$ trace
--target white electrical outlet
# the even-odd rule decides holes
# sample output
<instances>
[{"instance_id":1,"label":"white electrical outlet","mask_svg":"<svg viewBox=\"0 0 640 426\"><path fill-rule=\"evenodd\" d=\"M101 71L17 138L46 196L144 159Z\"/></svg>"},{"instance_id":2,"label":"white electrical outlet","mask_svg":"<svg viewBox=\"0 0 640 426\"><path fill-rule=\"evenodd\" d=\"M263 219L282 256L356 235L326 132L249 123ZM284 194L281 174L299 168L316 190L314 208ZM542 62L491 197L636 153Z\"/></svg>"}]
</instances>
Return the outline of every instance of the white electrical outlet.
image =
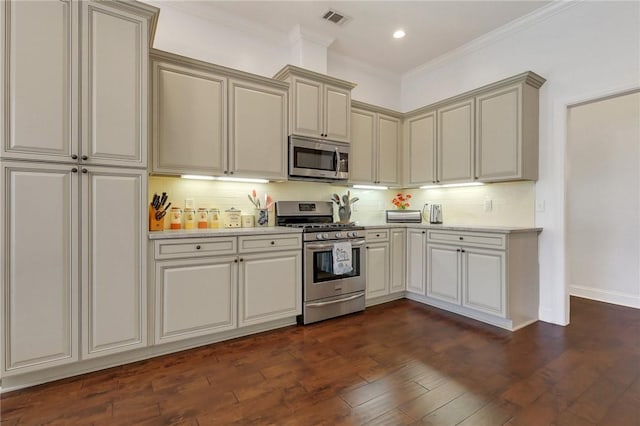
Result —
<instances>
[{"instance_id":1,"label":"white electrical outlet","mask_svg":"<svg viewBox=\"0 0 640 426\"><path fill-rule=\"evenodd\" d=\"M536 200L536 211L540 212L544 212L545 210L545 200Z\"/></svg>"},{"instance_id":2,"label":"white electrical outlet","mask_svg":"<svg viewBox=\"0 0 640 426\"><path fill-rule=\"evenodd\" d=\"M185 208L188 209L194 209L194 199L185 199Z\"/></svg>"},{"instance_id":3,"label":"white electrical outlet","mask_svg":"<svg viewBox=\"0 0 640 426\"><path fill-rule=\"evenodd\" d=\"M493 204L491 199L486 199L488 200L484 200L484 211L487 212L491 212L492 210L492 204Z\"/></svg>"}]
</instances>

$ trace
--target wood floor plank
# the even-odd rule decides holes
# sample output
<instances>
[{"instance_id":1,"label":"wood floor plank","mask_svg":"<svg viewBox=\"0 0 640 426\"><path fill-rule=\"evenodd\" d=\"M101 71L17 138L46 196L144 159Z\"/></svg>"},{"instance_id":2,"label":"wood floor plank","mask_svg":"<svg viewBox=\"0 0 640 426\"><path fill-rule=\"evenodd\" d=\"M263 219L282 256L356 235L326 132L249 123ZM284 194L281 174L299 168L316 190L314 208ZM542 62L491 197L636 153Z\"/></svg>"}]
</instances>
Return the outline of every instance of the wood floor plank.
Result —
<instances>
[{"instance_id":1,"label":"wood floor plank","mask_svg":"<svg viewBox=\"0 0 640 426\"><path fill-rule=\"evenodd\" d=\"M396 301L368 308L365 312L305 326L293 326L176 353L9 393L0 396L0 421L2 425L26 424L139 425L147 426L174 425L190 426L217 425L401 425L405 424L464 425L595 425L640 425L640 310L571 297L571 325L564 327L539 322L512 333L408 300Z\"/></svg>"}]
</instances>

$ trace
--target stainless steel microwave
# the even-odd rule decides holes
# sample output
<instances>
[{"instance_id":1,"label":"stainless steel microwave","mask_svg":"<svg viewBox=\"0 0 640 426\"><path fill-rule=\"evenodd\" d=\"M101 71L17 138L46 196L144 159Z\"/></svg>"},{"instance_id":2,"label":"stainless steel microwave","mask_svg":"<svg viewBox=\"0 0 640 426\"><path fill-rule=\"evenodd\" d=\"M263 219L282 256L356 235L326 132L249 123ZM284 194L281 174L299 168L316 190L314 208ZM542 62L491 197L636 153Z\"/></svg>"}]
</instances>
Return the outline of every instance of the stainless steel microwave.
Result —
<instances>
[{"instance_id":1,"label":"stainless steel microwave","mask_svg":"<svg viewBox=\"0 0 640 426\"><path fill-rule=\"evenodd\" d=\"M289 141L289 175L290 179L301 180L346 181L349 176L348 170L349 158L349 145L344 143L335 142L297 136L290 136Z\"/></svg>"}]
</instances>

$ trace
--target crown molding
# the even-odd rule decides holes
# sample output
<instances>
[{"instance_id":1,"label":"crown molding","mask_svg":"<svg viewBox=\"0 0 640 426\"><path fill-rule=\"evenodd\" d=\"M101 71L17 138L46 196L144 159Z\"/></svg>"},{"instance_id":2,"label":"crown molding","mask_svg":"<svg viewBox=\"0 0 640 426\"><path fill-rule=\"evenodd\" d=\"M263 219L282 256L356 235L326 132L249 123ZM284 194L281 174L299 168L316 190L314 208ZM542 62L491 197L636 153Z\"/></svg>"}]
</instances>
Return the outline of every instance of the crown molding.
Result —
<instances>
[{"instance_id":1,"label":"crown molding","mask_svg":"<svg viewBox=\"0 0 640 426\"><path fill-rule=\"evenodd\" d=\"M433 70L442 66L447 63L481 49L498 41L511 36L514 34L539 23L580 3L585 0L555 0L548 5L542 7L530 13L512 21L469 42L407 72L402 75L403 79Z\"/></svg>"},{"instance_id":2,"label":"crown molding","mask_svg":"<svg viewBox=\"0 0 640 426\"><path fill-rule=\"evenodd\" d=\"M335 38L313 31L308 28L303 28L300 24L296 24L289 33L289 40L292 44L300 40L307 40L327 48L334 42Z\"/></svg>"}]
</instances>

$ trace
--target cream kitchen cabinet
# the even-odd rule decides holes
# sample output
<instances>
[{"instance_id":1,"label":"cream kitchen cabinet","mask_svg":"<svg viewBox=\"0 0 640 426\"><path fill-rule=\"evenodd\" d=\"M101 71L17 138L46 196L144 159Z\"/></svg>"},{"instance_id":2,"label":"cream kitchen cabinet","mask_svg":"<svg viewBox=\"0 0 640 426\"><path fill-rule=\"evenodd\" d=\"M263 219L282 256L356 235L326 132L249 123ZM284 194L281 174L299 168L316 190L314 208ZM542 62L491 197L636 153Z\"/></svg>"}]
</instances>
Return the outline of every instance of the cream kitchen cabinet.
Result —
<instances>
[{"instance_id":1,"label":"cream kitchen cabinet","mask_svg":"<svg viewBox=\"0 0 640 426\"><path fill-rule=\"evenodd\" d=\"M425 296L426 250L426 229L409 228L406 230L407 250L406 254L407 258L407 292Z\"/></svg>"},{"instance_id":2,"label":"cream kitchen cabinet","mask_svg":"<svg viewBox=\"0 0 640 426\"><path fill-rule=\"evenodd\" d=\"M408 186L414 186L437 183L436 152L437 130L437 119L435 110L413 117L407 118L404 122L406 145L405 160L407 165L406 170L407 175L404 179Z\"/></svg>"},{"instance_id":3,"label":"cream kitchen cabinet","mask_svg":"<svg viewBox=\"0 0 640 426\"><path fill-rule=\"evenodd\" d=\"M351 91L355 86L355 84L291 65L287 65L273 77L276 79L290 82L289 99L289 133L291 134L344 142L350 142L350 123Z\"/></svg>"},{"instance_id":4,"label":"cream kitchen cabinet","mask_svg":"<svg viewBox=\"0 0 640 426\"><path fill-rule=\"evenodd\" d=\"M436 150L437 166L437 183L453 183L474 181L474 104L473 98L439 108L437 112L437 146Z\"/></svg>"},{"instance_id":5,"label":"cream kitchen cabinet","mask_svg":"<svg viewBox=\"0 0 640 426\"><path fill-rule=\"evenodd\" d=\"M124 166L145 168L147 164L147 73L149 34L157 9L140 3L59 1L55 2L36 2L6 1L0 6L0 18L5 26L0 42L8 47L2 67L2 98L7 109L2 116L2 158ZM39 67L34 64L46 64L46 73Z\"/></svg>"},{"instance_id":6,"label":"cream kitchen cabinet","mask_svg":"<svg viewBox=\"0 0 640 426\"><path fill-rule=\"evenodd\" d=\"M401 135L402 126L399 116L392 116L395 112L354 101L352 102L351 119L352 123L350 155L350 171L349 182L359 184L381 184L391 186L397 186L400 181L399 173L400 169Z\"/></svg>"},{"instance_id":7,"label":"cream kitchen cabinet","mask_svg":"<svg viewBox=\"0 0 640 426\"><path fill-rule=\"evenodd\" d=\"M302 240L300 234L285 234L281 235L263 235L239 237L239 291L238 326L243 327L299 315L302 313Z\"/></svg>"},{"instance_id":8,"label":"cream kitchen cabinet","mask_svg":"<svg viewBox=\"0 0 640 426\"><path fill-rule=\"evenodd\" d=\"M276 180L287 180L287 84L258 76L160 51L154 49L151 56L152 79L152 172L159 174L192 174L214 176L254 177Z\"/></svg>"},{"instance_id":9,"label":"cream kitchen cabinet","mask_svg":"<svg viewBox=\"0 0 640 426\"><path fill-rule=\"evenodd\" d=\"M72 165L3 161L2 166L2 187L7 195L2 207L3 229L12 231L3 235L2 258L7 278L1 291L4 296L3 333L6 344L2 353L3 375L21 374L77 361L80 357L78 342L82 341L82 358L90 358L146 346L146 247L143 243L146 233L146 172L138 169L115 169L90 166L80 169ZM82 313L82 340L79 336L80 309Z\"/></svg>"},{"instance_id":10,"label":"cream kitchen cabinet","mask_svg":"<svg viewBox=\"0 0 640 426\"><path fill-rule=\"evenodd\" d=\"M484 321L511 330L517 329L537 320L538 312L538 265L537 261L538 239L538 229L525 232L495 233L444 231L429 229L427 239L427 302L441 308Z\"/></svg>"},{"instance_id":11,"label":"cream kitchen cabinet","mask_svg":"<svg viewBox=\"0 0 640 426\"><path fill-rule=\"evenodd\" d=\"M365 234L366 246L365 244L366 266L366 300L388 295L390 291L390 254L389 229L367 229Z\"/></svg>"},{"instance_id":12,"label":"cream kitchen cabinet","mask_svg":"<svg viewBox=\"0 0 640 426\"><path fill-rule=\"evenodd\" d=\"M406 230L390 228L390 286L389 293L396 293L406 291L406 269L407 265L406 258Z\"/></svg>"}]
</instances>

